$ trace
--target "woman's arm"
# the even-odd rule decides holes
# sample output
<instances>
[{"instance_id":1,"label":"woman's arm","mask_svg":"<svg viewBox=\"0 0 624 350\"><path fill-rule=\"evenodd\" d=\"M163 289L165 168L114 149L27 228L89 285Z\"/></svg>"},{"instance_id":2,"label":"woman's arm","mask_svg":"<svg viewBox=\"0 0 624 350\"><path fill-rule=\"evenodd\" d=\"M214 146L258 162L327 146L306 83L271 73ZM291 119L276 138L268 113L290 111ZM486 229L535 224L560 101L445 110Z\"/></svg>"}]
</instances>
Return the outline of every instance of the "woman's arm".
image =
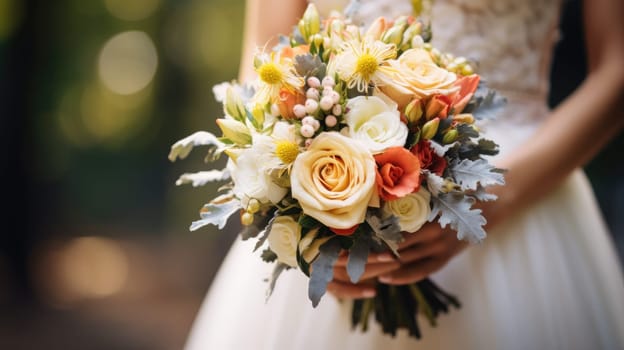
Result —
<instances>
[{"instance_id":1,"label":"woman's arm","mask_svg":"<svg viewBox=\"0 0 624 350\"><path fill-rule=\"evenodd\" d=\"M306 4L306 0L247 0L246 4L245 25L241 63L239 71L239 81L245 81L253 77L254 73L253 64L253 55L257 47L273 47L277 42L279 33L286 34L290 33L297 20L304 12Z\"/></svg>"},{"instance_id":2,"label":"woman's arm","mask_svg":"<svg viewBox=\"0 0 624 350\"><path fill-rule=\"evenodd\" d=\"M519 210L535 202L558 186L574 169L585 164L622 130L624 123L624 20L624 2L620 0L592 0L584 3L587 48L590 67L590 73L578 89L552 112L550 116L531 139L496 165L509 170L505 175L506 185L492 190L499 197L498 201L483 204L482 208L490 228ZM387 272L392 256L388 254L371 256L367 270L371 272L366 277L376 277L373 271L384 270L380 278L383 282L393 284L405 284L417 281L440 269L467 245L462 242L458 242L450 231L441 229L437 224L427 224L418 232L408 235L401 247L401 267L391 272ZM371 287L364 285L357 289L341 277L344 262L342 258L336 270L336 279L327 288L340 297L360 297L371 292Z\"/></svg>"}]
</instances>

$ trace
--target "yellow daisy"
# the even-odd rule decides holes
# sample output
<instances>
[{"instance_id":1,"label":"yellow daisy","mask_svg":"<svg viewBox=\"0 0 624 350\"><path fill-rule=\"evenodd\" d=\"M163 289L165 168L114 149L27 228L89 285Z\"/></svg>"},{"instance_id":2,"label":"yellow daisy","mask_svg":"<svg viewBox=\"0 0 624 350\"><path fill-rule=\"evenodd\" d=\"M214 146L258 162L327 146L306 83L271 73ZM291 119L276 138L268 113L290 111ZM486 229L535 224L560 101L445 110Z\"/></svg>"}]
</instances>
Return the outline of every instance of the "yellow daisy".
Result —
<instances>
[{"instance_id":1,"label":"yellow daisy","mask_svg":"<svg viewBox=\"0 0 624 350\"><path fill-rule=\"evenodd\" d=\"M347 82L347 87L350 88L356 87L358 91L365 92L370 84L377 85L394 72L394 69L386 64L388 60L395 58L397 54L396 45L383 43L382 41L372 39L365 36L362 40L354 40L345 42L342 46L340 51L333 59L330 63L329 70L338 74L339 78Z\"/></svg>"},{"instance_id":2,"label":"yellow daisy","mask_svg":"<svg viewBox=\"0 0 624 350\"><path fill-rule=\"evenodd\" d=\"M302 88L304 84L303 78L297 75L293 66L292 61L288 58L281 58L275 52L270 55L262 54L255 56L255 70L258 75L259 81L259 86L253 99L258 103L263 104L274 101L279 98L279 93L281 89L286 89L291 92Z\"/></svg>"}]
</instances>

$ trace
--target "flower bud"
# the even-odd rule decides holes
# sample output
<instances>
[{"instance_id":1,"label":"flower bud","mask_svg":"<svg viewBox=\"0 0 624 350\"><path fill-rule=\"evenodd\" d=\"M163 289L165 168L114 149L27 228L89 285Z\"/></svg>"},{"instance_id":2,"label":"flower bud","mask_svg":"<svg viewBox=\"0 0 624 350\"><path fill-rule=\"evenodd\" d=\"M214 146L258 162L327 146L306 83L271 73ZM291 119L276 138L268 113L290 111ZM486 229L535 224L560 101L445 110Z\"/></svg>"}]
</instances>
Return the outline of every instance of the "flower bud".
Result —
<instances>
[{"instance_id":1,"label":"flower bud","mask_svg":"<svg viewBox=\"0 0 624 350\"><path fill-rule=\"evenodd\" d=\"M415 99L409 103L405 108L405 115L407 119L409 124L412 124L418 122L421 118L423 114L423 110L421 102L419 99Z\"/></svg>"},{"instance_id":2,"label":"flower bud","mask_svg":"<svg viewBox=\"0 0 624 350\"><path fill-rule=\"evenodd\" d=\"M305 106L306 112L309 114L314 114L317 112L319 105L317 101L312 99L308 99L307 101L306 99Z\"/></svg>"},{"instance_id":3,"label":"flower bud","mask_svg":"<svg viewBox=\"0 0 624 350\"><path fill-rule=\"evenodd\" d=\"M458 114L454 116L453 115L453 120L459 122L469 124L473 124L475 120L473 115L470 113L461 113L463 114Z\"/></svg>"},{"instance_id":4,"label":"flower bud","mask_svg":"<svg viewBox=\"0 0 624 350\"><path fill-rule=\"evenodd\" d=\"M392 27L385 32L382 37L381 41L388 44L394 44L398 46L402 43L403 34L405 30L406 25L398 25L394 24L396 25Z\"/></svg>"},{"instance_id":5,"label":"flower bud","mask_svg":"<svg viewBox=\"0 0 624 350\"><path fill-rule=\"evenodd\" d=\"M327 115L325 118L325 125L330 128L334 127L337 123L337 118L333 115Z\"/></svg>"},{"instance_id":6,"label":"flower bud","mask_svg":"<svg viewBox=\"0 0 624 350\"><path fill-rule=\"evenodd\" d=\"M302 125L314 125L314 121L317 120L312 116L307 116L302 119Z\"/></svg>"},{"instance_id":7,"label":"flower bud","mask_svg":"<svg viewBox=\"0 0 624 350\"><path fill-rule=\"evenodd\" d=\"M224 137L239 145L246 145L250 144L252 140L251 135L246 125L238 121L231 119L217 119L216 121L219 127L222 131Z\"/></svg>"},{"instance_id":8,"label":"flower bud","mask_svg":"<svg viewBox=\"0 0 624 350\"><path fill-rule=\"evenodd\" d=\"M298 26L299 30L303 37L309 42L311 36L318 33L320 29L320 19L319 14L314 4L310 3L307 8L301 20L299 21Z\"/></svg>"},{"instance_id":9,"label":"flower bud","mask_svg":"<svg viewBox=\"0 0 624 350\"><path fill-rule=\"evenodd\" d=\"M474 70L472 66L469 64L465 64L462 66L461 73L462 75L466 76L474 74Z\"/></svg>"},{"instance_id":10,"label":"flower bud","mask_svg":"<svg viewBox=\"0 0 624 350\"><path fill-rule=\"evenodd\" d=\"M306 97L309 99L317 100L318 102L320 95L318 89L311 87L306 92Z\"/></svg>"},{"instance_id":11,"label":"flower bud","mask_svg":"<svg viewBox=\"0 0 624 350\"><path fill-rule=\"evenodd\" d=\"M310 138L313 136L314 136L315 131L313 126L308 124L301 125L300 132L303 137Z\"/></svg>"},{"instance_id":12,"label":"flower bud","mask_svg":"<svg viewBox=\"0 0 624 350\"><path fill-rule=\"evenodd\" d=\"M334 101L330 94L329 96L324 96L320 101L320 105L321 109L325 111L329 111L333 106L334 105Z\"/></svg>"},{"instance_id":13,"label":"flower bud","mask_svg":"<svg viewBox=\"0 0 624 350\"><path fill-rule=\"evenodd\" d=\"M458 131L455 129L450 129L444 134L443 139L443 144L448 144L452 143L456 141L458 136Z\"/></svg>"},{"instance_id":14,"label":"flower bud","mask_svg":"<svg viewBox=\"0 0 624 350\"><path fill-rule=\"evenodd\" d=\"M317 89L321 86L321 82L320 81L317 77L313 76L311 76L307 79L307 83L310 88L314 88Z\"/></svg>"},{"instance_id":15,"label":"flower bud","mask_svg":"<svg viewBox=\"0 0 624 350\"><path fill-rule=\"evenodd\" d=\"M422 139L431 139L436 135L439 125L440 120L439 118L435 118L425 123L422 129L422 133L421 135Z\"/></svg>"},{"instance_id":16,"label":"flower bud","mask_svg":"<svg viewBox=\"0 0 624 350\"><path fill-rule=\"evenodd\" d=\"M342 113L342 106L340 104L336 104L332 109L332 113L337 116L340 116Z\"/></svg>"},{"instance_id":17,"label":"flower bud","mask_svg":"<svg viewBox=\"0 0 624 350\"><path fill-rule=\"evenodd\" d=\"M378 17L371 25L367 31L366 30L365 36L370 37L375 40L379 40L381 37L386 27L386 22L384 17Z\"/></svg>"},{"instance_id":18,"label":"flower bud","mask_svg":"<svg viewBox=\"0 0 624 350\"><path fill-rule=\"evenodd\" d=\"M253 224L254 218L253 214L252 214L248 212L244 212L241 216L241 224L245 226L249 226L249 225Z\"/></svg>"},{"instance_id":19,"label":"flower bud","mask_svg":"<svg viewBox=\"0 0 624 350\"><path fill-rule=\"evenodd\" d=\"M306 110L305 106L300 104L296 104L293 108L293 112L295 116L299 119L300 119L306 116L307 113Z\"/></svg>"},{"instance_id":20,"label":"flower bud","mask_svg":"<svg viewBox=\"0 0 624 350\"><path fill-rule=\"evenodd\" d=\"M244 105L240 96L232 87L227 87L224 104L224 112L228 115L239 121L243 121L246 117L246 113Z\"/></svg>"},{"instance_id":21,"label":"flower bud","mask_svg":"<svg viewBox=\"0 0 624 350\"><path fill-rule=\"evenodd\" d=\"M324 37L320 34L317 33L311 37L311 42L313 42L316 47L320 47L323 43L324 45Z\"/></svg>"},{"instance_id":22,"label":"flower bud","mask_svg":"<svg viewBox=\"0 0 624 350\"><path fill-rule=\"evenodd\" d=\"M333 77L329 76L325 76L322 81L322 83L323 87L328 88L326 87L332 88L332 91L335 85L335 81Z\"/></svg>"},{"instance_id":23,"label":"flower bud","mask_svg":"<svg viewBox=\"0 0 624 350\"><path fill-rule=\"evenodd\" d=\"M259 211L260 208L260 204L258 200L254 198L253 198L249 200L247 207L247 212L253 214Z\"/></svg>"}]
</instances>

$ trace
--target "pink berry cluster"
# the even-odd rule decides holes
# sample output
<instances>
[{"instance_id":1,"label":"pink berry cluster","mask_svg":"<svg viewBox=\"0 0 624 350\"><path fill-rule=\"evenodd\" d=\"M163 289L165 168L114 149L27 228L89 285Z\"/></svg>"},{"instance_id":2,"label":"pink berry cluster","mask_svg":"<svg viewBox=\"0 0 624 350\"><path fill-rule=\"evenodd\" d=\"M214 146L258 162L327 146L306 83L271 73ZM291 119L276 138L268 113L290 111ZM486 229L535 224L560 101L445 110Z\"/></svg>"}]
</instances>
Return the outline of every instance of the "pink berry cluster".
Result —
<instances>
[{"instance_id":1,"label":"pink berry cluster","mask_svg":"<svg viewBox=\"0 0 624 350\"><path fill-rule=\"evenodd\" d=\"M326 76L321 80L314 76L309 76L306 81L308 88L306 91L306 100L304 104L296 104L293 108L293 113L302 123L300 130L301 135L308 139L312 138L321 126L320 120L323 120L325 127L332 128L338 124L338 117L342 115L343 109L340 103L341 97L340 93L334 90L336 85L334 79L330 76ZM307 140L305 144L309 144L310 140Z\"/></svg>"}]
</instances>

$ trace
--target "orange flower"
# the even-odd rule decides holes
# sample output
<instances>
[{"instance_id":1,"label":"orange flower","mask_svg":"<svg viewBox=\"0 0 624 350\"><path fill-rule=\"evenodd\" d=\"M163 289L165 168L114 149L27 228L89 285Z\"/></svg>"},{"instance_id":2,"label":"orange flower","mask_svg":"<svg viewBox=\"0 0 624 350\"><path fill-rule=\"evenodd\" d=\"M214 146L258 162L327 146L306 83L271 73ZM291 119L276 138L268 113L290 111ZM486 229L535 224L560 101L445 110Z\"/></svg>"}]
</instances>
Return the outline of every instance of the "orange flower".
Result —
<instances>
[{"instance_id":1,"label":"orange flower","mask_svg":"<svg viewBox=\"0 0 624 350\"><path fill-rule=\"evenodd\" d=\"M293 59L295 56L302 55L309 53L309 45L301 45L294 47L286 46L282 48L280 55L280 57Z\"/></svg>"},{"instance_id":2,"label":"orange flower","mask_svg":"<svg viewBox=\"0 0 624 350\"><path fill-rule=\"evenodd\" d=\"M443 119L446 118L452 101L448 96L438 94L431 97L426 106L425 113L427 120L430 120L436 117Z\"/></svg>"},{"instance_id":3,"label":"orange flower","mask_svg":"<svg viewBox=\"0 0 624 350\"><path fill-rule=\"evenodd\" d=\"M305 101L305 95L298 90L290 91L286 88L282 88L279 92L279 99L276 103L280 111L280 115L284 118L288 120L296 118L293 111L293 107L297 104L303 104Z\"/></svg>"},{"instance_id":4,"label":"orange flower","mask_svg":"<svg viewBox=\"0 0 624 350\"><path fill-rule=\"evenodd\" d=\"M420 185L420 162L418 157L403 147L390 147L382 153L374 156L377 164L377 169L376 180L379 196L384 200L388 201L400 198L419 189Z\"/></svg>"},{"instance_id":5,"label":"orange flower","mask_svg":"<svg viewBox=\"0 0 624 350\"><path fill-rule=\"evenodd\" d=\"M460 90L453 97L452 105L454 109L454 113L461 113L473 95L478 86L479 81L480 79L479 75L473 74L473 75L461 77L454 84L455 86L459 86Z\"/></svg>"}]
</instances>

